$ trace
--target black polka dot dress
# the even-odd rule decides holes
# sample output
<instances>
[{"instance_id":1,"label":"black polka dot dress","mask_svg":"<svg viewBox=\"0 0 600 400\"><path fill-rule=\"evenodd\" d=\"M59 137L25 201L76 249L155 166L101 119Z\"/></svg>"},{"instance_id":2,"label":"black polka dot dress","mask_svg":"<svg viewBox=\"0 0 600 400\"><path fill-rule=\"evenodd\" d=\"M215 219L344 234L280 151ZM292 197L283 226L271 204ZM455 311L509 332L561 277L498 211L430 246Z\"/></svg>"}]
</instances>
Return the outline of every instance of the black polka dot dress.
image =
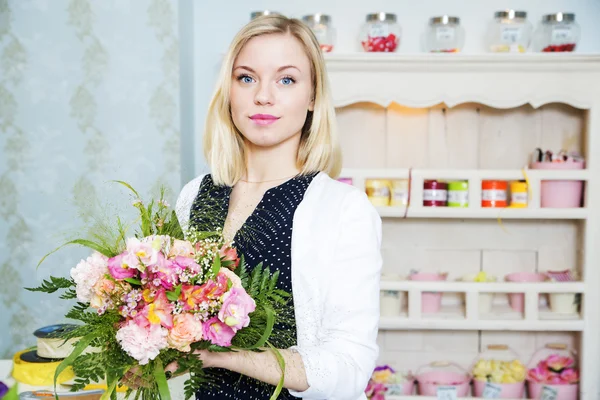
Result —
<instances>
[{"instance_id":1,"label":"black polka dot dress","mask_svg":"<svg viewBox=\"0 0 600 400\"><path fill-rule=\"evenodd\" d=\"M300 175L266 191L263 197L253 212L234 236L234 246L240 254L243 254L249 271L260 262L270 267L272 272L280 270L278 288L292 293L291 270L291 248L292 226L294 214L312 180L317 173L307 175ZM215 185L210 175L206 175L202 180L198 194L191 208L189 224L199 230L214 230L223 227L227 214L232 187ZM196 395L196 399L232 399L257 400L269 399L275 387L266 385L246 376L223 369L212 368L206 370L217 385L200 391ZM283 389L278 399L294 399L287 390ZM289 327L289 333L295 342L296 332L294 327Z\"/></svg>"}]
</instances>

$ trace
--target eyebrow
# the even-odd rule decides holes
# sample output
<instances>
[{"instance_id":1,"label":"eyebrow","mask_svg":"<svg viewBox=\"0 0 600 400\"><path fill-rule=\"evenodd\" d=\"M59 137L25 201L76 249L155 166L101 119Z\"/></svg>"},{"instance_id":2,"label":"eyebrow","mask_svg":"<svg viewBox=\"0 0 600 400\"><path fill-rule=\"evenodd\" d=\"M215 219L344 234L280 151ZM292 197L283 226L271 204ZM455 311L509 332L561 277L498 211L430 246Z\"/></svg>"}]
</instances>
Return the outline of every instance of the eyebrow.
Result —
<instances>
[{"instance_id":1,"label":"eyebrow","mask_svg":"<svg viewBox=\"0 0 600 400\"><path fill-rule=\"evenodd\" d=\"M300 73L300 69L297 67L293 65L286 65L279 68L278 68L277 72L280 72L287 69L293 68L299 71ZM237 69L245 69L253 73L257 73L253 69L247 66L242 65L234 68L234 72Z\"/></svg>"}]
</instances>

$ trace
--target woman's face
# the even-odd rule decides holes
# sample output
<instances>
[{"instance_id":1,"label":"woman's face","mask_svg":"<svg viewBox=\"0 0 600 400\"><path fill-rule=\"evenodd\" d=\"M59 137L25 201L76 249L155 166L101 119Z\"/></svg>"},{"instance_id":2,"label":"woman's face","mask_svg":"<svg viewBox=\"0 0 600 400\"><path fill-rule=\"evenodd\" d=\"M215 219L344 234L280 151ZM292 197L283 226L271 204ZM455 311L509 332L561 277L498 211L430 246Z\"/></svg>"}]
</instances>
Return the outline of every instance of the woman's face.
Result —
<instances>
[{"instance_id":1,"label":"woman's face","mask_svg":"<svg viewBox=\"0 0 600 400\"><path fill-rule=\"evenodd\" d=\"M299 142L301 131L307 116L307 112L313 110L312 91L312 80L309 60L299 40L291 35L277 34L269 34L253 38L246 43L234 63L232 74L232 83L230 95L233 122L248 142L259 147L273 147L292 140Z\"/></svg>"}]
</instances>

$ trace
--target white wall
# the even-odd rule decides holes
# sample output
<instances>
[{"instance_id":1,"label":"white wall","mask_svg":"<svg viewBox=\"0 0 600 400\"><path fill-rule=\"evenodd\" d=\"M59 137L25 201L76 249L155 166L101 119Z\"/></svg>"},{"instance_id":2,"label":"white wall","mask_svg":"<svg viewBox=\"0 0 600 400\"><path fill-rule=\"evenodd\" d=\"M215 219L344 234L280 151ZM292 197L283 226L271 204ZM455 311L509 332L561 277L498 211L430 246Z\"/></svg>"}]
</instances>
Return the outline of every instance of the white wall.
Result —
<instances>
[{"instance_id":1,"label":"white wall","mask_svg":"<svg viewBox=\"0 0 600 400\"><path fill-rule=\"evenodd\" d=\"M399 0L342 1L306 0L300 2L284 2L273 0L256 0L252 1L232 0L208 3L197 1L192 6L188 0L180 0L180 15L184 17L193 12L194 18L187 18L180 23L193 23L193 38L182 38L183 64L193 65L194 76L183 77L182 90L186 90L185 82L194 86L188 86L193 91L194 115L184 115L184 121L190 122L190 129L184 129L182 140L189 145L182 153L184 181L190 179L193 171L197 174L205 170L201 154L200 139L203 129L204 119L219 66L220 56L226 49L235 32L249 20L250 11L272 9L290 16L299 17L305 14L320 12L331 14L338 36L336 51L344 53L355 51L357 35L367 13L383 11L396 13L403 28L403 37L399 52L412 53L420 51L420 36L429 17L441 14L452 14L460 17L467 32L464 53L478 53L482 51L484 33L494 11L509 8L528 11L530 21L537 23L543 14L561 11L574 12L582 30L582 37L577 53L600 53L600 0L484 0L423 0L419 1ZM193 53L187 54L183 48L187 45L193 46ZM191 125L195 127L192 133Z\"/></svg>"}]
</instances>

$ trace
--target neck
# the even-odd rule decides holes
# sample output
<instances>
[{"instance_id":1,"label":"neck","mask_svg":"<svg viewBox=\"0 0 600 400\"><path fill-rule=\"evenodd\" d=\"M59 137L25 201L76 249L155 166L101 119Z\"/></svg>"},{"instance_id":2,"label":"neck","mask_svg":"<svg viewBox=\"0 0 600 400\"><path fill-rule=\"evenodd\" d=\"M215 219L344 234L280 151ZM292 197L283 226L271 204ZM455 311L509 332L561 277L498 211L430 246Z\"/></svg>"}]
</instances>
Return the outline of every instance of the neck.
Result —
<instances>
[{"instance_id":1,"label":"neck","mask_svg":"<svg viewBox=\"0 0 600 400\"><path fill-rule=\"evenodd\" d=\"M246 145L246 174L242 179L252 182L258 182L282 180L287 180L300 172L296 162L299 145L300 135L297 135L282 143L276 146L270 147L260 147L247 142Z\"/></svg>"}]
</instances>

